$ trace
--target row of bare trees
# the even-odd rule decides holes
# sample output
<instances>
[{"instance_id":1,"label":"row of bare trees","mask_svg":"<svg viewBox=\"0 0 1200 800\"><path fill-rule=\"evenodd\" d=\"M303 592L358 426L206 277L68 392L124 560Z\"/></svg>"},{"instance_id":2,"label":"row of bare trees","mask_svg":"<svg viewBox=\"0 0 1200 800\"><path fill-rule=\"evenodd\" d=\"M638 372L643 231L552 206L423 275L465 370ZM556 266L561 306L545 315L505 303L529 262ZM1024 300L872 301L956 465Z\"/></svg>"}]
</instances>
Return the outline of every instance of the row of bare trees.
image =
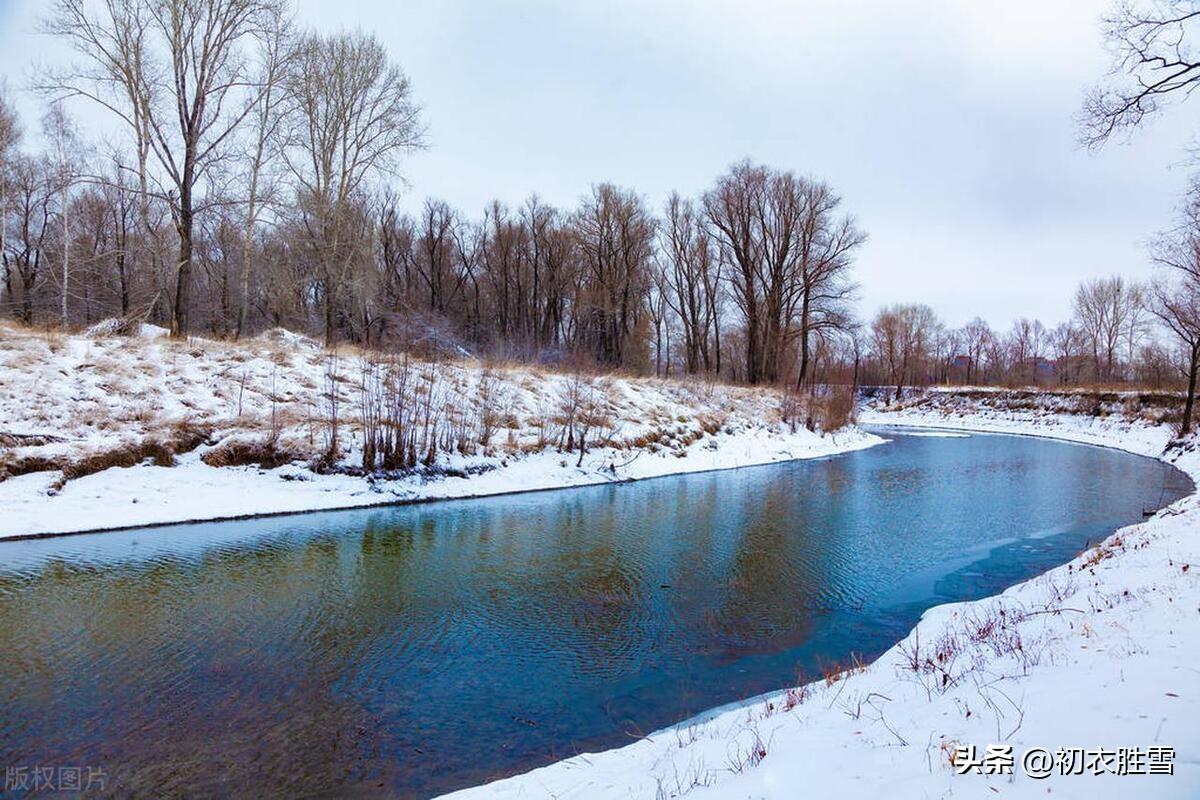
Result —
<instances>
[{"instance_id":1,"label":"row of bare trees","mask_svg":"<svg viewBox=\"0 0 1200 800\"><path fill-rule=\"evenodd\" d=\"M263 230L269 225L288 224L296 235L288 242L311 260L314 290L328 320L333 316L344 277L364 246L360 230L363 200L379 180L395 174L399 156L421 145L423 130L408 80L375 38L356 32L328 34L296 31L284 0L55 0L43 21L43 30L72 46L75 62L46 69L35 87L51 104L45 125L52 151L36 157L0 152L9 189L3 199L4 226L21 231L21 241L4 246L7 301L20 304L23 318L33 318L48 239L57 239L61 256L56 282L63 324L72 323L72 302L96 303L93 275L73 282L71 258L82 244L85 263L109 273L118 259L130 286L122 290L122 313L129 313L136 281L149 316L168 324L174 336L186 336L204 299L195 297L197 290L218 294L221 324L238 334L249 324L254 266ZM85 103L103 111L119 132L103 157L88 153L62 112L66 102ZM91 217L73 219L78 210L91 211Z\"/></svg>"},{"instance_id":2,"label":"row of bare trees","mask_svg":"<svg viewBox=\"0 0 1200 800\"><path fill-rule=\"evenodd\" d=\"M933 382L972 384L1062 385L1134 383L1162 387L1171 384L1169 346L1154 323L1164 289L1158 283L1146 285L1115 276L1083 281L1075 292L1072 318L1051 328L1036 319L1018 317L1007 331L996 331L979 316L959 328L949 328L925 305L897 305L882 309L871 322L869 333L870 354L888 378L880 382L900 386Z\"/></svg>"},{"instance_id":3,"label":"row of bare trees","mask_svg":"<svg viewBox=\"0 0 1200 800\"><path fill-rule=\"evenodd\" d=\"M514 211L496 201L474 220L434 199L413 215L403 213L395 190L402 156L424 145L423 123L409 81L374 37L358 32L328 34L298 30L284 0L54 0L42 29L72 46L75 61L46 69L33 88L48 102L43 154L18 152L19 122L2 101L5 134L0 139L0 226L4 309L28 323L80 325L111 315L136 316L168 327L176 337L199 331L233 337L280 324L321 332L327 344L344 338L375 345L425 343L444 348L484 349L524 357L585 355L602 365L720 375L753 383L807 380L815 336L847 325L851 257L864 238L830 187L816 180L746 162L737 164L697 199L671 197L660 215L633 191L601 182L572 209L554 208L534 196ZM83 139L64 112L67 104L87 104L107 114L119 134L102 147Z\"/></svg>"},{"instance_id":4,"label":"row of bare trees","mask_svg":"<svg viewBox=\"0 0 1200 800\"><path fill-rule=\"evenodd\" d=\"M3 308L26 323L84 325L112 316L139 317L168 327L235 338L270 326L286 326L374 346L484 352L524 359L588 358L598 364L662 373L705 373L753 383L806 380L816 338L849 325L852 255L864 238L827 184L747 162L736 164L697 199L672 195L658 214L639 193L599 183L573 208L556 208L533 196L514 210L495 201L474 219L433 198L414 214L404 213L397 193L379 177L395 173L396 156L412 146L418 122L405 80L372 38L352 35L298 37L286 58L274 49L264 70L294 76L276 86L264 78L264 94L247 115L250 136L230 163L240 165L188 212L139 187L140 175L115 153L72 166L73 184L50 154L27 155L10 146L0 159L5 185L0 229L5 230ZM357 75L356 83L375 86L365 106L345 96L344 80L326 88L315 76ZM180 271L180 214L191 219L186 245L192 275ZM382 118L405 117L399 126L384 126L341 111L350 106ZM57 104L44 123L75 135ZM275 103L290 104L296 119L272 118ZM15 132L19 127L7 104L1 104Z\"/></svg>"},{"instance_id":5,"label":"row of bare trees","mask_svg":"<svg viewBox=\"0 0 1200 800\"><path fill-rule=\"evenodd\" d=\"M1159 237L1153 247L1154 260L1163 268L1153 281L1143 284L1118 276L1086 280L1075 291L1072 317L1050 329L1037 319L1018 318L1007 332L997 332L978 316L960 328L948 328L927 305L901 304L880 309L865 332L846 337L832 363L843 375L853 369L854 381L889 387L890 397L900 397L905 387L939 384L1063 387L1131 385L1150 389L1185 389L1184 432L1190 431L1200 358L1200 218L1199 211L1195 220Z\"/></svg>"}]
</instances>

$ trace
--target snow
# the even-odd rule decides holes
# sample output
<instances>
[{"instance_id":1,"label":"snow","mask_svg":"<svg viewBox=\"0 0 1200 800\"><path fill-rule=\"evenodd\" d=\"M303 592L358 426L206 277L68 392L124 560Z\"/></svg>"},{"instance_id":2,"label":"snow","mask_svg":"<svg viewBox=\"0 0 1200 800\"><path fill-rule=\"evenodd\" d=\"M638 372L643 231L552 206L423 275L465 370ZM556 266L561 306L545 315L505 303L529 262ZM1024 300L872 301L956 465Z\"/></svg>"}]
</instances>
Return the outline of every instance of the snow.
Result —
<instances>
[{"instance_id":1,"label":"snow","mask_svg":"<svg viewBox=\"0 0 1200 800\"><path fill-rule=\"evenodd\" d=\"M42 437L36 445L0 448L0 476L6 464L34 458L70 463L156 437L184 423L213 429L207 444L175 456L175 465L115 467L64 482L57 468L0 479L0 538L62 533L550 489L827 456L871 446L884 440L853 427L822 435L781 422L779 397L773 392L705 384L613 377L596 378L593 384L604 419L580 465L577 452L561 453L546 432L573 377L521 367L504 368L469 362L415 364L418 377L436 386L437 401L470 424L479 419L485 378L500 421L489 447L439 454L434 470L385 479L313 472L306 461L322 449L322 418L315 407L327 383L328 359L314 340L279 328L240 345L197 339L179 343L158 335L122 336L103 325L83 335L38 334L16 328L0 329L0 433ZM279 422L278 440L307 457L277 468L209 466L201 458L223 442L266 439L273 414ZM363 354L344 350L337 365L343 419L341 467L362 463L356 407Z\"/></svg>"},{"instance_id":2,"label":"snow","mask_svg":"<svg viewBox=\"0 0 1200 800\"><path fill-rule=\"evenodd\" d=\"M1063 798L1200 798L1200 608L1200 507L1195 494L1122 531L1068 563L989 599L931 608L908 636L873 663L830 682L821 681L721 709L609 752L581 755L520 775L453 794L453 798L657 798L863 797L934 798L1052 797ZM929 426L940 432L993 432L1043 436L1161 457L1172 435L1167 427L1118 416L1080 416L1040 408L1010 409L948 394L941 401L897 411L867 410L860 416L863 423ZM1058 775L1036 780L1022 773L1021 759L1027 749L1152 747L1175 747L1174 775ZM956 774L949 759L957 744L975 745L981 755L988 744L1011 744L1017 761L1013 775ZM1167 457L1195 479L1200 477L1200 454L1194 447Z\"/></svg>"},{"instance_id":3,"label":"snow","mask_svg":"<svg viewBox=\"0 0 1200 800\"><path fill-rule=\"evenodd\" d=\"M148 339L161 338L169 335L168 329L147 323L140 323L129 320L117 318L113 318L102 321L91 326L84 331L83 336L89 338L97 338L115 336L126 336L134 334Z\"/></svg>"}]
</instances>

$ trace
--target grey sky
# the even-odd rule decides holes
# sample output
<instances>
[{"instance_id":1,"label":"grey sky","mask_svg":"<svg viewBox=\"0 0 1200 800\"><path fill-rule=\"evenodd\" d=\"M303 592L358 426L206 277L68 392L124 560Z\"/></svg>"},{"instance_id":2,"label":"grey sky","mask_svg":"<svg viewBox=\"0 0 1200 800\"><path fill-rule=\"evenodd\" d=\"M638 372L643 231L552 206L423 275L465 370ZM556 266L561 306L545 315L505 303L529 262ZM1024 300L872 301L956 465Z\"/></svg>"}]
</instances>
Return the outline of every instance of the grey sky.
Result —
<instances>
[{"instance_id":1,"label":"grey sky","mask_svg":"<svg viewBox=\"0 0 1200 800\"><path fill-rule=\"evenodd\" d=\"M410 207L432 194L476 215L493 196L514 206L533 191L555 204L570 205L593 183L605 180L636 188L658 207L672 188L689 195L705 188L731 162L746 157L824 179L834 186L871 237L858 259L864 315L889 301L927 301L952 325L980 313L1001 328L1025 313L1052 324L1066 315L1073 286L1083 277L1112 273L1149 274L1141 242L1167 224L1187 174L1181 163L1192 134L1193 109L1178 107L1132 141L1092 155L1076 146L1072 119L1083 91L1108 67L1096 24L1108 0L1010 0L1004 3L923 2L659 0L580 3L470 0L299 0L299 21L319 28L358 27L377 33L410 76L429 125L431 147L408 161ZM0 71L15 89L25 84L32 61L58 57L53 43L30 31L43 2L0 0ZM38 114L36 99L25 97L28 114Z\"/></svg>"}]
</instances>

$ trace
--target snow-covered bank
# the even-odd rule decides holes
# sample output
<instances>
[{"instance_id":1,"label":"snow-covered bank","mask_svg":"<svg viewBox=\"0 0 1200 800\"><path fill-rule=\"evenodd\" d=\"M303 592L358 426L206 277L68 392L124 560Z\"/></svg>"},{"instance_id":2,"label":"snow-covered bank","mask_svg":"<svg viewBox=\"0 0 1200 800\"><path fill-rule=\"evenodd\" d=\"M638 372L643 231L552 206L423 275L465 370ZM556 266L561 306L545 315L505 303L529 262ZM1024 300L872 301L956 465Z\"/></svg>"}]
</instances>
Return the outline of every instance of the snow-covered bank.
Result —
<instances>
[{"instance_id":1,"label":"snow-covered bank","mask_svg":"<svg viewBox=\"0 0 1200 800\"><path fill-rule=\"evenodd\" d=\"M718 432L701 443L690 445L683 456L663 451L641 455L625 465L631 454L605 447L590 451L578 468L573 457L549 451L495 463L489 471L467 476L449 475L428 479L418 476L393 480L370 480L350 475L320 475L296 464L265 471L256 467L209 467L197 457L183 457L174 468L149 465L111 469L71 481L61 493L47 494L57 473L34 473L0 482L0 538L309 511L348 508L391 503L460 498L569 487L771 463L784 460L823 457L872 446L884 440L854 428L823 436L753 428L729 434ZM461 459L474 466L484 459Z\"/></svg>"},{"instance_id":2,"label":"snow-covered bank","mask_svg":"<svg viewBox=\"0 0 1200 800\"><path fill-rule=\"evenodd\" d=\"M1158 423L1165 415L1160 407L1144 408L1137 403L1137 394L1120 395L1105 392L1106 400L1096 393L1082 392L1045 393L1031 397L1029 392L1014 392L992 388L967 390L935 389L897 408L874 403L860 410L859 422L878 425L899 424L938 429L942 431L969 430L986 432L1041 436L1114 448L1153 458L1162 457L1173 436L1172 426ZM1174 464L1178 454L1168 457Z\"/></svg>"},{"instance_id":3,"label":"snow-covered bank","mask_svg":"<svg viewBox=\"0 0 1200 800\"><path fill-rule=\"evenodd\" d=\"M582 755L515 777L456 793L454 798L560 798L693 797L697 798L820 797L972 798L1013 797L1120 798L1129 797L1200 798L1200 506L1193 494L1142 523L1125 528L1069 563L992 598L930 609L910 635L869 666L851 665L843 673L652 735L622 749ZM1171 435L1167 428L1123 418L1062 414L1041 408L1013 409L955 399L897 411L867 411L863 422L1047 436L1161 457ZM1011 746L1016 760L1011 774L957 774L951 760L958 745L974 746L981 757L989 744ZM1030 778L1022 769L1022 756L1033 748L1046 748L1052 760L1048 778ZM1195 479L1200 478L1200 453L1193 447L1165 456ZM1174 747L1173 775L1150 774L1150 753L1163 758L1162 747ZM1066 760L1080 747L1080 774L1061 774L1055 760L1061 747Z\"/></svg>"},{"instance_id":4,"label":"snow-covered bank","mask_svg":"<svg viewBox=\"0 0 1200 800\"><path fill-rule=\"evenodd\" d=\"M345 352L334 360L305 338L281 331L239 345L209 341L174 342L149 331L133 336L39 334L15 327L0 332L0 538L530 491L821 457L871 446L884 440L852 427L821 435L798 425L798 412L774 391L610 376L591 377L466 362L442 363L383 361L369 353ZM397 422L416 442L417 464L381 477L346 473L361 468L364 457L363 408L386 389L409 405ZM329 460L330 397L337 397L336 456ZM403 392L385 381L394 375L408 382ZM285 464L271 468L259 466L263 454ZM578 453L581 438L588 444L581 461Z\"/></svg>"}]
</instances>

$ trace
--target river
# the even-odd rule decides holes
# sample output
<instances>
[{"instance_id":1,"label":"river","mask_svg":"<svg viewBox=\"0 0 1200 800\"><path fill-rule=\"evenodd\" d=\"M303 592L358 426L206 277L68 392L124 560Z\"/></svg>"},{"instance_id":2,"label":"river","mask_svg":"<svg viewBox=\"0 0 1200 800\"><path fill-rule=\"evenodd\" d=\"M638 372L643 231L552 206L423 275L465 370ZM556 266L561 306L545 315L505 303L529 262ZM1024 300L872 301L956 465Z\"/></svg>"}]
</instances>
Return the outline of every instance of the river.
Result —
<instances>
[{"instance_id":1,"label":"river","mask_svg":"<svg viewBox=\"0 0 1200 800\"><path fill-rule=\"evenodd\" d=\"M0 544L0 767L91 766L110 793L217 795L373 794L427 796L518 772L581 752L617 746L717 705L818 677L823 665L882 654L933 604L986 596L1067 560L1086 545L1191 491L1190 480L1164 463L1105 449L1007 435L919 436L890 430L888 444L827 459L567 490L421 505L155 528Z\"/></svg>"}]
</instances>

